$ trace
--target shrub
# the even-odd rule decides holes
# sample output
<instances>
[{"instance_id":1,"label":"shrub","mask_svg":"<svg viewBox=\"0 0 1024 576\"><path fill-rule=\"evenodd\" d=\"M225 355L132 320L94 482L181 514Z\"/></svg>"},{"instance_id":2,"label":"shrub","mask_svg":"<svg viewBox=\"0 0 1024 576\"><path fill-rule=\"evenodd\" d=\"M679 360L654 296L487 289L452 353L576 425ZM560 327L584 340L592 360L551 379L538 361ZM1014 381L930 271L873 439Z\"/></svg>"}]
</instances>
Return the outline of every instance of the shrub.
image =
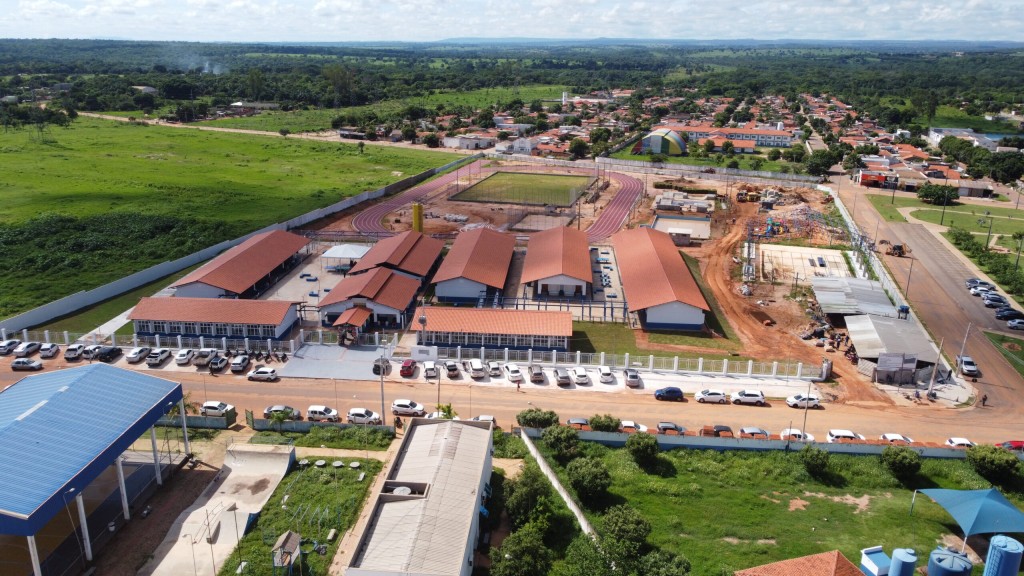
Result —
<instances>
[{"instance_id":1,"label":"shrub","mask_svg":"<svg viewBox=\"0 0 1024 576\"><path fill-rule=\"evenodd\" d=\"M812 477L819 478L825 475L828 470L830 453L824 450L807 444L800 452L800 457L805 469Z\"/></svg>"},{"instance_id":2,"label":"shrub","mask_svg":"<svg viewBox=\"0 0 1024 576\"><path fill-rule=\"evenodd\" d=\"M601 459L588 458L578 458L569 463L566 470L570 485L584 502L590 502L605 495L612 481L609 471Z\"/></svg>"},{"instance_id":3,"label":"shrub","mask_svg":"<svg viewBox=\"0 0 1024 576\"><path fill-rule=\"evenodd\" d=\"M523 526L535 518L543 517L549 508L547 501L551 494L551 486L538 467L533 464L527 464L519 477L514 481L506 483L505 496L505 506L513 527Z\"/></svg>"},{"instance_id":4,"label":"shrub","mask_svg":"<svg viewBox=\"0 0 1024 576\"><path fill-rule=\"evenodd\" d=\"M690 573L692 567L690 562L685 556L679 555L673 555L672 553L660 550L656 550L646 554L640 559L637 573L646 576L684 576Z\"/></svg>"},{"instance_id":5,"label":"shrub","mask_svg":"<svg viewBox=\"0 0 1024 576\"><path fill-rule=\"evenodd\" d=\"M611 559L624 571L638 561L646 544L646 539L651 531L651 525L638 511L627 505L619 505L608 509L601 522L602 532L601 544Z\"/></svg>"},{"instance_id":6,"label":"shrub","mask_svg":"<svg viewBox=\"0 0 1024 576\"><path fill-rule=\"evenodd\" d=\"M522 439L516 435L507 434L496 428L493 432L493 437L494 457L499 458L513 458L518 459L525 458L528 452Z\"/></svg>"},{"instance_id":7,"label":"shrub","mask_svg":"<svg viewBox=\"0 0 1024 576\"><path fill-rule=\"evenodd\" d=\"M491 576L545 576L549 573L553 560L553 552L544 545L543 536L545 529L543 525L531 522L514 532L503 541L501 547L492 549L490 556L493 563L490 570Z\"/></svg>"},{"instance_id":8,"label":"shrub","mask_svg":"<svg viewBox=\"0 0 1024 576\"><path fill-rule=\"evenodd\" d=\"M625 446L627 450L638 465L643 466L648 465L656 460L659 453L659 447L656 439L652 434L638 433L630 436L626 441Z\"/></svg>"},{"instance_id":9,"label":"shrub","mask_svg":"<svg viewBox=\"0 0 1024 576\"><path fill-rule=\"evenodd\" d=\"M516 418L520 426L532 428L545 428L557 425L559 418L557 414L553 411L547 411L536 408L530 408L519 413Z\"/></svg>"},{"instance_id":10,"label":"shrub","mask_svg":"<svg viewBox=\"0 0 1024 576\"><path fill-rule=\"evenodd\" d=\"M542 439L547 446L551 449L555 458L562 462L566 462L576 456L579 444L579 436L576 430L567 426L552 426L545 429L542 435Z\"/></svg>"},{"instance_id":11,"label":"shrub","mask_svg":"<svg viewBox=\"0 0 1024 576\"><path fill-rule=\"evenodd\" d=\"M603 415L595 415L589 419L590 426L593 431L612 432L616 432L619 430L621 423L620 419L616 418L608 413Z\"/></svg>"},{"instance_id":12,"label":"shrub","mask_svg":"<svg viewBox=\"0 0 1024 576\"><path fill-rule=\"evenodd\" d=\"M968 448L966 456L968 462L980 476L995 484L1007 484L1018 480L1020 463L1017 457L1009 451L1001 447L985 445L979 445Z\"/></svg>"},{"instance_id":13,"label":"shrub","mask_svg":"<svg viewBox=\"0 0 1024 576\"><path fill-rule=\"evenodd\" d=\"M895 477L901 480L905 480L911 478L917 474L921 467L921 459L918 453L905 446L895 446L891 445L885 448L881 456L881 461Z\"/></svg>"}]
</instances>

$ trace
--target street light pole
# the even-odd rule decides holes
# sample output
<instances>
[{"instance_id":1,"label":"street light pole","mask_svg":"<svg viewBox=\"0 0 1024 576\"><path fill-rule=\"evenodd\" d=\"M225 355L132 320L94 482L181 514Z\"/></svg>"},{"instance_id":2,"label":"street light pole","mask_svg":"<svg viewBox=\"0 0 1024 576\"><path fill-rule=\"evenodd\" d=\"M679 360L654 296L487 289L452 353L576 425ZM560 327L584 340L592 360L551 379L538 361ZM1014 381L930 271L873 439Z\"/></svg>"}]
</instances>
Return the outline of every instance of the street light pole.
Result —
<instances>
[{"instance_id":1,"label":"street light pole","mask_svg":"<svg viewBox=\"0 0 1024 576\"><path fill-rule=\"evenodd\" d=\"M949 194L948 190L943 190L943 207L940 219L940 225L944 225L944 215L948 202L948 198Z\"/></svg>"},{"instance_id":2,"label":"street light pole","mask_svg":"<svg viewBox=\"0 0 1024 576\"><path fill-rule=\"evenodd\" d=\"M911 258L911 263L910 268L908 273L908 277L905 292L906 290L906 295L909 300L909 290L912 273L914 263L915 259Z\"/></svg>"},{"instance_id":3,"label":"street light pole","mask_svg":"<svg viewBox=\"0 0 1024 576\"><path fill-rule=\"evenodd\" d=\"M985 250L988 251L992 232L992 228L994 223L994 217L990 215L990 211L986 211L986 215L988 216L989 220L989 225L987 237L985 245Z\"/></svg>"},{"instance_id":4,"label":"street light pole","mask_svg":"<svg viewBox=\"0 0 1024 576\"><path fill-rule=\"evenodd\" d=\"M380 387L381 413L380 411L382 425L386 423L384 392L384 374L387 368L390 368L390 363L385 358L384 354L382 352L380 359Z\"/></svg>"}]
</instances>

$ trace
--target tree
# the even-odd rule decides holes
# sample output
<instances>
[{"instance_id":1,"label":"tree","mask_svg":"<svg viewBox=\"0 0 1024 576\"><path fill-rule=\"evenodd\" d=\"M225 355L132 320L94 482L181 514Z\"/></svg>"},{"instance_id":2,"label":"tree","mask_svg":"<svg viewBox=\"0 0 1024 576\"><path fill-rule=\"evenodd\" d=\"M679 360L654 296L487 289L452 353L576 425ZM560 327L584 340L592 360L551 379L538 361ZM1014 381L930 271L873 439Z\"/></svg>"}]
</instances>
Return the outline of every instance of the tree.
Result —
<instances>
[{"instance_id":1,"label":"tree","mask_svg":"<svg viewBox=\"0 0 1024 576\"><path fill-rule=\"evenodd\" d=\"M705 142L701 145L703 148L705 153L709 156L713 154L715 150L716 146L715 142L710 138L705 140Z\"/></svg>"},{"instance_id":2,"label":"tree","mask_svg":"<svg viewBox=\"0 0 1024 576\"><path fill-rule=\"evenodd\" d=\"M265 88L266 80L262 70L258 68L253 68L248 71L246 78L246 86L248 93L253 100L258 102Z\"/></svg>"},{"instance_id":3,"label":"tree","mask_svg":"<svg viewBox=\"0 0 1024 576\"><path fill-rule=\"evenodd\" d=\"M440 404L436 406L437 412L439 412L442 418L452 420L457 417L457 413L450 402L445 404Z\"/></svg>"},{"instance_id":4,"label":"tree","mask_svg":"<svg viewBox=\"0 0 1024 576\"><path fill-rule=\"evenodd\" d=\"M402 139L407 141L412 142L416 139L417 134L415 128L411 125L407 125L403 126L401 131Z\"/></svg>"},{"instance_id":5,"label":"tree","mask_svg":"<svg viewBox=\"0 0 1024 576\"><path fill-rule=\"evenodd\" d=\"M833 153L827 150L816 150L807 158L806 163L807 172L814 176L822 176L828 173L829 169L836 163L836 159Z\"/></svg>"},{"instance_id":6,"label":"tree","mask_svg":"<svg viewBox=\"0 0 1024 576\"><path fill-rule=\"evenodd\" d=\"M1017 152L999 152L989 155L987 161L988 175L995 181L1005 184L1010 184L1019 179L1024 175L1024 154Z\"/></svg>"},{"instance_id":7,"label":"tree","mask_svg":"<svg viewBox=\"0 0 1024 576\"><path fill-rule=\"evenodd\" d=\"M882 462L897 479L904 480L911 479L917 474L921 466L921 459L918 453L905 446L900 446L890 445L885 448L880 458Z\"/></svg>"},{"instance_id":8,"label":"tree","mask_svg":"<svg viewBox=\"0 0 1024 576\"><path fill-rule=\"evenodd\" d=\"M553 561L553 552L545 546L543 539L544 527L532 522L517 530L507 537L499 548L492 548L490 556L492 563L490 571L491 576L547 576Z\"/></svg>"},{"instance_id":9,"label":"tree","mask_svg":"<svg viewBox=\"0 0 1024 576\"><path fill-rule=\"evenodd\" d=\"M690 573L692 567L690 562L685 556L672 554L672 553L660 550L655 550L644 555L640 560L635 574L645 576L684 576Z\"/></svg>"},{"instance_id":10,"label":"tree","mask_svg":"<svg viewBox=\"0 0 1024 576\"><path fill-rule=\"evenodd\" d=\"M558 425L558 415L553 411L547 411L532 407L517 414L517 422L520 426L532 428L546 428Z\"/></svg>"},{"instance_id":11,"label":"tree","mask_svg":"<svg viewBox=\"0 0 1024 576\"><path fill-rule=\"evenodd\" d=\"M549 509L547 501L551 493L551 486L536 464L527 464L518 478L514 481L507 483L505 490L505 506L513 526L517 527L525 525L534 517L539 517L546 513Z\"/></svg>"},{"instance_id":12,"label":"tree","mask_svg":"<svg viewBox=\"0 0 1024 576\"><path fill-rule=\"evenodd\" d=\"M926 183L919 187L916 194L920 200L937 205L951 205L955 204L960 195L955 187L947 185L938 185L930 183Z\"/></svg>"},{"instance_id":13,"label":"tree","mask_svg":"<svg viewBox=\"0 0 1024 576\"><path fill-rule=\"evenodd\" d=\"M431 148L435 148L439 147L440 143L440 138L436 132L431 132L422 137L422 141L427 147Z\"/></svg>"},{"instance_id":14,"label":"tree","mask_svg":"<svg viewBox=\"0 0 1024 576\"><path fill-rule=\"evenodd\" d=\"M734 158L733 158L726 163L725 167L727 168L734 169L738 169L740 166L739 160Z\"/></svg>"},{"instance_id":15,"label":"tree","mask_svg":"<svg viewBox=\"0 0 1024 576\"><path fill-rule=\"evenodd\" d=\"M829 465L829 452L808 444L800 452L800 458L808 474L816 478L821 478L827 473Z\"/></svg>"},{"instance_id":16,"label":"tree","mask_svg":"<svg viewBox=\"0 0 1024 576\"><path fill-rule=\"evenodd\" d=\"M721 147L721 152L725 154L731 154L735 152L735 145L730 140L726 140Z\"/></svg>"},{"instance_id":17,"label":"tree","mask_svg":"<svg viewBox=\"0 0 1024 576\"><path fill-rule=\"evenodd\" d=\"M601 521L601 545L617 566L624 568L634 565L640 558L642 551L646 544L646 540L651 531L651 527L648 521L642 517L638 511L628 505L618 505L608 509Z\"/></svg>"},{"instance_id":18,"label":"tree","mask_svg":"<svg viewBox=\"0 0 1024 576\"><path fill-rule=\"evenodd\" d=\"M502 130L497 133L497 138L498 140L503 142L508 140L510 136L509 132Z\"/></svg>"},{"instance_id":19,"label":"tree","mask_svg":"<svg viewBox=\"0 0 1024 576\"><path fill-rule=\"evenodd\" d=\"M576 456L579 444L579 436L577 431L573 428L566 426L551 426L544 429L542 435L542 439L547 446L553 451L555 458L562 462L567 462Z\"/></svg>"},{"instance_id":20,"label":"tree","mask_svg":"<svg viewBox=\"0 0 1024 576\"><path fill-rule=\"evenodd\" d=\"M615 572L611 570L606 559L594 540L586 534L580 534L571 542L566 550L564 558L560 565L553 569L552 576L614 576Z\"/></svg>"},{"instance_id":21,"label":"tree","mask_svg":"<svg viewBox=\"0 0 1024 576\"><path fill-rule=\"evenodd\" d=\"M649 156L649 161L656 164L661 164L667 161L668 158L667 155L660 153L651 153Z\"/></svg>"},{"instance_id":22,"label":"tree","mask_svg":"<svg viewBox=\"0 0 1024 576\"><path fill-rule=\"evenodd\" d=\"M358 152L361 156L364 152L365 144L365 142L361 141L361 140L357 142L357 146Z\"/></svg>"},{"instance_id":23,"label":"tree","mask_svg":"<svg viewBox=\"0 0 1024 576\"><path fill-rule=\"evenodd\" d=\"M335 63L325 66L322 71L323 76L331 86L334 92L334 108L339 108L342 94L351 94L353 77L351 71L343 65Z\"/></svg>"},{"instance_id":24,"label":"tree","mask_svg":"<svg viewBox=\"0 0 1024 576\"><path fill-rule=\"evenodd\" d=\"M625 447L636 463L642 467L647 466L656 461L660 451L655 435L640 433L630 435L625 444Z\"/></svg>"},{"instance_id":25,"label":"tree","mask_svg":"<svg viewBox=\"0 0 1024 576\"><path fill-rule=\"evenodd\" d=\"M586 157L589 153L589 146L586 141L579 138L574 138L570 143L568 150L574 159L580 159Z\"/></svg>"},{"instance_id":26,"label":"tree","mask_svg":"<svg viewBox=\"0 0 1024 576\"><path fill-rule=\"evenodd\" d=\"M755 157L750 160L749 165L751 170L758 171L763 167L765 160L759 157Z\"/></svg>"},{"instance_id":27,"label":"tree","mask_svg":"<svg viewBox=\"0 0 1024 576\"><path fill-rule=\"evenodd\" d=\"M591 430L595 431L610 432L618 432L622 422L617 418L609 414L605 414L603 415L595 415L591 417L589 421Z\"/></svg>"},{"instance_id":28,"label":"tree","mask_svg":"<svg viewBox=\"0 0 1024 576\"><path fill-rule=\"evenodd\" d=\"M968 448L966 455L967 460L978 474L994 484L1004 485L1020 479L1020 461L1014 454L1002 447L987 445L979 445Z\"/></svg>"},{"instance_id":29,"label":"tree","mask_svg":"<svg viewBox=\"0 0 1024 576\"><path fill-rule=\"evenodd\" d=\"M278 132L282 137L286 137L291 133L290 129L286 128L280 128Z\"/></svg>"},{"instance_id":30,"label":"tree","mask_svg":"<svg viewBox=\"0 0 1024 576\"><path fill-rule=\"evenodd\" d=\"M600 459L587 457L573 459L568 465L566 469L570 485L584 502L591 502L605 495L607 490L611 485L612 479L606 466Z\"/></svg>"},{"instance_id":31,"label":"tree","mask_svg":"<svg viewBox=\"0 0 1024 576\"><path fill-rule=\"evenodd\" d=\"M852 172L865 167L860 155L852 152L851 154L847 154L842 163L843 170L847 172Z\"/></svg>"},{"instance_id":32,"label":"tree","mask_svg":"<svg viewBox=\"0 0 1024 576\"><path fill-rule=\"evenodd\" d=\"M772 148L767 154L767 159L770 161L776 161L780 159L782 155L782 151L777 148Z\"/></svg>"},{"instance_id":33,"label":"tree","mask_svg":"<svg viewBox=\"0 0 1024 576\"><path fill-rule=\"evenodd\" d=\"M596 144L609 141L611 137L611 131L607 128L600 127L592 129L589 136L591 144Z\"/></svg>"}]
</instances>

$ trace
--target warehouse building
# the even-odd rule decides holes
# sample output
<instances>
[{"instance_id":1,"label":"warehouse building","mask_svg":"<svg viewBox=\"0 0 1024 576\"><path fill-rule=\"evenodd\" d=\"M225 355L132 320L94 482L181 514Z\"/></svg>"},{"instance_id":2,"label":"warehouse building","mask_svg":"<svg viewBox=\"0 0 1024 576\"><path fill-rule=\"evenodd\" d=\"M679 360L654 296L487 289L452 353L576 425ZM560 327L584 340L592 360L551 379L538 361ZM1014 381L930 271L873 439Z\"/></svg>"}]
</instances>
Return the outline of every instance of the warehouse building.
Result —
<instances>
[{"instance_id":1,"label":"warehouse building","mask_svg":"<svg viewBox=\"0 0 1024 576\"><path fill-rule=\"evenodd\" d=\"M299 320L296 303L276 300L247 300L169 297L143 297L127 317L133 322L135 335L144 336L172 336L238 339L242 338L285 339Z\"/></svg>"},{"instance_id":2,"label":"warehouse building","mask_svg":"<svg viewBox=\"0 0 1024 576\"><path fill-rule=\"evenodd\" d=\"M417 327L418 344L423 345L476 347L567 351L572 333L572 313L567 311L527 310L480 308L431 307L417 308L415 315L417 322L423 316L427 322Z\"/></svg>"},{"instance_id":3,"label":"warehouse building","mask_svg":"<svg viewBox=\"0 0 1024 576\"><path fill-rule=\"evenodd\" d=\"M194 298L255 298L273 285L304 259L310 239L280 229L255 235L218 256L172 285L176 296Z\"/></svg>"},{"instance_id":4,"label":"warehouse building","mask_svg":"<svg viewBox=\"0 0 1024 576\"><path fill-rule=\"evenodd\" d=\"M593 275L586 232L565 227L557 227L533 234L529 240L520 283L530 286L534 298L564 298L585 299L592 295Z\"/></svg>"},{"instance_id":5,"label":"warehouse building","mask_svg":"<svg viewBox=\"0 0 1024 576\"><path fill-rule=\"evenodd\" d=\"M515 246L515 237L487 228L477 228L459 234L433 279L437 299L442 302L475 302L482 298L490 298L502 295Z\"/></svg>"}]
</instances>

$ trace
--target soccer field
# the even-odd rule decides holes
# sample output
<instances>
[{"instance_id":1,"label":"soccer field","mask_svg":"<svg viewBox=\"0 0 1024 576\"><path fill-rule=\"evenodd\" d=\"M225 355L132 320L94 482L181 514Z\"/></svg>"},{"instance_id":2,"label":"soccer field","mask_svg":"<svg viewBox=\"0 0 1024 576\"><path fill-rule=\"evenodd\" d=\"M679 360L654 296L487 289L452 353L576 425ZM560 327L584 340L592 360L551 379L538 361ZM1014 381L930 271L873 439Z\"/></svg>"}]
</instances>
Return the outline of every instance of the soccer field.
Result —
<instances>
[{"instance_id":1,"label":"soccer field","mask_svg":"<svg viewBox=\"0 0 1024 576\"><path fill-rule=\"evenodd\" d=\"M584 192L592 177L585 176L505 172L498 171L451 198L452 200L537 205L571 206L575 199Z\"/></svg>"}]
</instances>

